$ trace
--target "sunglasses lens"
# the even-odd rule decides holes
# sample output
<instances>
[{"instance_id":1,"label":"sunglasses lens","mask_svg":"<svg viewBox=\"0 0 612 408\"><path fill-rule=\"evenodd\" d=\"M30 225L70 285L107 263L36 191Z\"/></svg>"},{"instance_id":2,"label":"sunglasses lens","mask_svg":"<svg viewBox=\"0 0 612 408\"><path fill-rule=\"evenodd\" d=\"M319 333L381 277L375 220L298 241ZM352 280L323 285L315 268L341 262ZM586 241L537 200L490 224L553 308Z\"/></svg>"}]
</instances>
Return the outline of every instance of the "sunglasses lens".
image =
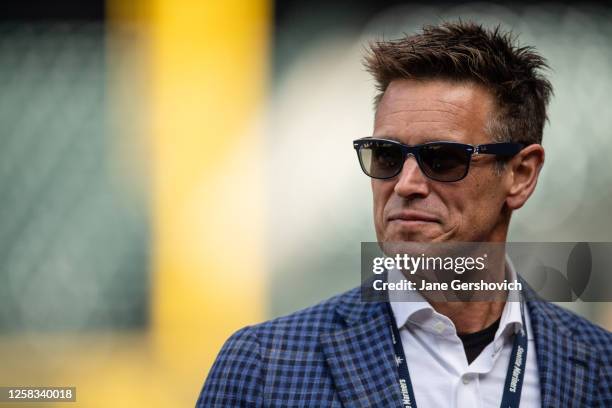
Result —
<instances>
[{"instance_id":1,"label":"sunglasses lens","mask_svg":"<svg viewBox=\"0 0 612 408\"><path fill-rule=\"evenodd\" d=\"M457 181L463 178L467 174L470 158L470 153L466 150L464 146L445 143L433 143L423 146L420 150L420 158L422 171L429 177L435 180L442 181Z\"/></svg>"},{"instance_id":2,"label":"sunglasses lens","mask_svg":"<svg viewBox=\"0 0 612 408\"><path fill-rule=\"evenodd\" d=\"M400 146L392 143L381 141L372 141L361 146L358 150L360 162L365 173L369 176L375 178L391 178L398 174L401 170L403 163L402 151Z\"/></svg>"}]
</instances>

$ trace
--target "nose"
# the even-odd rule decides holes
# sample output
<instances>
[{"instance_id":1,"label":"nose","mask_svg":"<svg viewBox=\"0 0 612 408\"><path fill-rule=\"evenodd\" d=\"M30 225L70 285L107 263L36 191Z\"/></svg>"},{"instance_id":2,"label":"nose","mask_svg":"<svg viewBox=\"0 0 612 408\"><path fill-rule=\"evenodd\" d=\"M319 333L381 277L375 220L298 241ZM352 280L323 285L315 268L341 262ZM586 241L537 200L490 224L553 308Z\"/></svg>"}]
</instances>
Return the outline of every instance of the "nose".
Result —
<instances>
[{"instance_id":1,"label":"nose","mask_svg":"<svg viewBox=\"0 0 612 408\"><path fill-rule=\"evenodd\" d=\"M429 194L430 188L428 180L419 167L415 157L411 153L406 159L403 165L402 170L398 176L397 182L394 188L395 193L404 198L425 197Z\"/></svg>"}]
</instances>

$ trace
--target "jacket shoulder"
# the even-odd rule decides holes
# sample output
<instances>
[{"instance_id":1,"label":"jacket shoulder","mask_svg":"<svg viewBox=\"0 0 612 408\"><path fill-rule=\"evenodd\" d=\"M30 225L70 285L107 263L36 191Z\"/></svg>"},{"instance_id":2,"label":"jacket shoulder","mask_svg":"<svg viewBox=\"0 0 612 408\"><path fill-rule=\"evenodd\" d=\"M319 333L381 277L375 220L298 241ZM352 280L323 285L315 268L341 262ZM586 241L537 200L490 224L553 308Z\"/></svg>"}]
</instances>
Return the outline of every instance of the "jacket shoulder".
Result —
<instances>
[{"instance_id":1,"label":"jacket shoulder","mask_svg":"<svg viewBox=\"0 0 612 408\"><path fill-rule=\"evenodd\" d=\"M216 407L241 406L245 405L252 406L260 406L261 397L259 382L259 373L261 369L259 345L249 326L237 331L225 342L212 366L196 404L197 407Z\"/></svg>"},{"instance_id":2,"label":"jacket shoulder","mask_svg":"<svg viewBox=\"0 0 612 408\"><path fill-rule=\"evenodd\" d=\"M289 335L293 333L298 336L302 334L308 335L323 332L333 329L344 323L337 312L345 307L359 300L360 293L359 288L355 288L298 311L260 323L251 327L253 331L257 333L258 337L264 339L268 337L283 334Z\"/></svg>"},{"instance_id":3,"label":"jacket shoulder","mask_svg":"<svg viewBox=\"0 0 612 408\"><path fill-rule=\"evenodd\" d=\"M319 334L334 328L341 322L336 312L344 304L350 304L360 297L360 289L356 288L294 313L240 329L230 336L221 349L209 373L196 405L198 407L261 406L264 401L263 389L268 375L286 362L290 362L293 367L296 361L307 361L314 366L322 362L317 347ZM292 368L282 366L288 370Z\"/></svg>"},{"instance_id":4,"label":"jacket shoulder","mask_svg":"<svg viewBox=\"0 0 612 408\"><path fill-rule=\"evenodd\" d=\"M612 333L604 328L569 310L553 303L544 302L543 305L558 323L570 331L574 338L580 342L588 344L595 349L605 354L605 358L609 361L612 361Z\"/></svg>"}]
</instances>

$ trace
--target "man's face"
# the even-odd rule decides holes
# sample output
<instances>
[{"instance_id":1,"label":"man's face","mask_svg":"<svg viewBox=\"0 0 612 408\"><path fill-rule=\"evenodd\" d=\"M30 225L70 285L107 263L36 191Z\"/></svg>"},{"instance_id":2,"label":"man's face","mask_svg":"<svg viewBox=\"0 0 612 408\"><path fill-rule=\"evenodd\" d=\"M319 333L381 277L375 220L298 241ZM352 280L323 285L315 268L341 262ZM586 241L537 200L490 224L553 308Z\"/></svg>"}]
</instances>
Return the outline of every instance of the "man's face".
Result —
<instances>
[{"instance_id":1,"label":"man's face","mask_svg":"<svg viewBox=\"0 0 612 408\"><path fill-rule=\"evenodd\" d=\"M414 157L409 156L398 176L388 180L372 179L375 228L379 242L400 241L435 242L444 241L504 241L507 230L508 218L502 216L506 195L500 175L495 173L495 157L487 155L479 156L475 155L472 159L469 171L465 178L456 182L440 182L429 179L421 172ZM435 141L451 141L475 145L494 142L486 133L486 125L494 109L494 100L489 91L476 84L434 80L419 81L409 80L395 80L389 85L375 115L374 136L397 140L405 144L412 145Z\"/></svg>"}]
</instances>

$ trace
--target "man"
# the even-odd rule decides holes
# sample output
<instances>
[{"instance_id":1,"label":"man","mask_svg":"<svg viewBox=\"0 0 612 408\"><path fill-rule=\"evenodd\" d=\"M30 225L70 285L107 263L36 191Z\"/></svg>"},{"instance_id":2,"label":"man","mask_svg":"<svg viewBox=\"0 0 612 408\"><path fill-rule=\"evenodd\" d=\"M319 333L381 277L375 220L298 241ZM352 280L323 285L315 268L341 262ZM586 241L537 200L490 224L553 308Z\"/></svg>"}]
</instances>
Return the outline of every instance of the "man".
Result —
<instances>
[{"instance_id":1,"label":"man","mask_svg":"<svg viewBox=\"0 0 612 408\"><path fill-rule=\"evenodd\" d=\"M226 342L210 372L197 404L202 407L415 407L463 406L476 407L519 406L612 406L612 334L549 302L428 302L424 298L411 302L363 302L358 288L297 313L240 330ZM423 28L423 32L397 40L374 43L365 63L378 86L373 137L354 141L363 171L371 177L375 226L378 242L505 242L512 212L523 206L534 190L545 155L541 143L547 104L553 88L540 72L547 64L531 47L516 47L510 34L463 22ZM390 270L389 279L397 278L397 270Z\"/></svg>"}]
</instances>

